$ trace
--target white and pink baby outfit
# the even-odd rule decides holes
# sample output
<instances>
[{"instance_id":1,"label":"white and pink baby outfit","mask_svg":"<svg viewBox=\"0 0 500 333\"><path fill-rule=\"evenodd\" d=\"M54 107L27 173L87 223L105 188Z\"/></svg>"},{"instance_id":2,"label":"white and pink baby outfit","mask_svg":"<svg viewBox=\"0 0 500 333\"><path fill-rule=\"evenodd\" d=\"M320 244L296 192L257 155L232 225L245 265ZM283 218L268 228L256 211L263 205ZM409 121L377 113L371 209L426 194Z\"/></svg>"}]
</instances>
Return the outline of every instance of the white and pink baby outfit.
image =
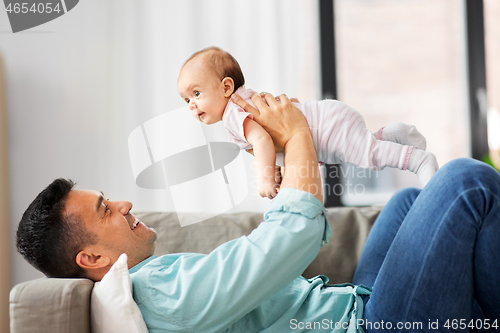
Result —
<instances>
[{"instance_id":1,"label":"white and pink baby outfit","mask_svg":"<svg viewBox=\"0 0 500 333\"><path fill-rule=\"evenodd\" d=\"M363 118L361 114L347 105L336 100L308 100L303 103L294 103L304 115L309 125L319 162L327 164L333 164L344 162L357 166L374 170L380 170L387 166L407 170L413 147L392 142L381 140L381 130L374 135L367 129ZM222 120L225 127L229 134L229 141L234 143L244 150L253 148L246 140L244 133L243 122L247 117L254 118L251 114L246 112L230 100L227 105ZM235 92L253 106L251 96L256 92L242 87Z\"/></svg>"}]
</instances>

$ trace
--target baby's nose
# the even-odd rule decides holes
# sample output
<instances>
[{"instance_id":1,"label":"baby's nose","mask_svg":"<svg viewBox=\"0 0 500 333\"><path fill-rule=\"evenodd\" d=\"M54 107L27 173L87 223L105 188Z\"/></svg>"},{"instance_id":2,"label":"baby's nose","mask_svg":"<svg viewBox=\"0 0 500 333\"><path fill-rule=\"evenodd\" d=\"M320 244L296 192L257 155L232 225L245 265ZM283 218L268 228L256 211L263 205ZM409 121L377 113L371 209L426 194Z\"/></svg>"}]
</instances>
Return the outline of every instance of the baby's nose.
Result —
<instances>
[{"instance_id":1,"label":"baby's nose","mask_svg":"<svg viewBox=\"0 0 500 333\"><path fill-rule=\"evenodd\" d=\"M191 110L195 110L196 108L196 104L192 101L190 101L189 105L189 109Z\"/></svg>"}]
</instances>

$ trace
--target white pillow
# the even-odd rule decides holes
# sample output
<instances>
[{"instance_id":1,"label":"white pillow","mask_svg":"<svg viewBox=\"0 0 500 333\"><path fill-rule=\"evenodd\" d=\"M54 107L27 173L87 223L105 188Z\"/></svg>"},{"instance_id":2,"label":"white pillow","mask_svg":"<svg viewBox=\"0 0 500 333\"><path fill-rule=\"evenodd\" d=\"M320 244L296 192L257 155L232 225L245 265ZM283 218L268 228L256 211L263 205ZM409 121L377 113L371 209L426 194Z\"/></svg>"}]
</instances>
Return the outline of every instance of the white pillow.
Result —
<instances>
[{"instance_id":1,"label":"white pillow","mask_svg":"<svg viewBox=\"0 0 500 333\"><path fill-rule=\"evenodd\" d=\"M100 282L96 282L92 292L91 301L91 322L92 332L97 333L119 333L128 332L132 333L137 332L144 333L148 333L147 327L138 306L133 299L132 294L132 286L127 265L127 256L124 252Z\"/></svg>"}]
</instances>

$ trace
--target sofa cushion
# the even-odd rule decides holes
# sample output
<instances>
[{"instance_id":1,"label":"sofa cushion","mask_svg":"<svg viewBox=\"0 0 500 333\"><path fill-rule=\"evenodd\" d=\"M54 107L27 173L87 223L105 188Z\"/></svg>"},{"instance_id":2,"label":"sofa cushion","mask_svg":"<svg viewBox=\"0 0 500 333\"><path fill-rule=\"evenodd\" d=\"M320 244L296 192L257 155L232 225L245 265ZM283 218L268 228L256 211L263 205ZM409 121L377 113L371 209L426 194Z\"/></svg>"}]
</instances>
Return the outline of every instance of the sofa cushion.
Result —
<instances>
[{"instance_id":1,"label":"sofa cushion","mask_svg":"<svg viewBox=\"0 0 500 333\"><path fill-rule=\"evenodd\" d=\"M328 208L327 214L332 232L331 238L328 244L321 248L319 253L302 275L307 278L319 275L324 275L328 277L331 284L348 283L352 282L353 276L368 234L372 226L382 207L383 206L371 206L369 207L348 207Z\"/></svg>"},{"instance_id":2,"label":"sofa cushion","mask_svg":"<svg viewBox=\"0 0 500 333\"><path fill-rule=\"evenodd\" d=\"M90 294L94 284L92 281L85 279L62 279L42 278L16 285L12 290L10 294L10 320L11 332L40 332L49 327L51 333L90 333Z\"/></svg>"},{"instance_id":3,"label":"sofa cushion","mask_svg":"<svg viewBox=\"0 0 500 333\"><path fill-rule=\"evenodd\" d=\"M158 234L156 250L155 255L187 252L208 253L221 244L235 238L248 234L263 221L263 213L245 212L241 213L224 214L204 220L202 215L186 214L182 216L183 220L193 218L205 221L181 227L176 213L135 213L135 215L149 226L155 228ZM327 209L327 215L332 231L331 241L321 249L317 257L306 270L303 275L308 278L319 275L325 275L330 279L330 283L340 283L351 282L360 254L369 231L382 206L375 206L371 207L337 207Z\"/></svg>"},{"instance_id":4,"label":"sofa cushion","mask_svg":"<svg viewBox=\"0 0 500 333\"><path fill-rule=\"evenodd\" d=\"M149 226L155 228L158 235L155 254L160 255L171 253L181 253L188 252L203 253L207 254L220 245L228 241L248 234L259 225L263 217L263 213L246 213L224 214L206 219L203 218L202 214L187 213L181 214L183 220L196 219L201 218L202 222L181 227L176 213L134 213L138 218Z\"/></svg>"}]
</instances>

